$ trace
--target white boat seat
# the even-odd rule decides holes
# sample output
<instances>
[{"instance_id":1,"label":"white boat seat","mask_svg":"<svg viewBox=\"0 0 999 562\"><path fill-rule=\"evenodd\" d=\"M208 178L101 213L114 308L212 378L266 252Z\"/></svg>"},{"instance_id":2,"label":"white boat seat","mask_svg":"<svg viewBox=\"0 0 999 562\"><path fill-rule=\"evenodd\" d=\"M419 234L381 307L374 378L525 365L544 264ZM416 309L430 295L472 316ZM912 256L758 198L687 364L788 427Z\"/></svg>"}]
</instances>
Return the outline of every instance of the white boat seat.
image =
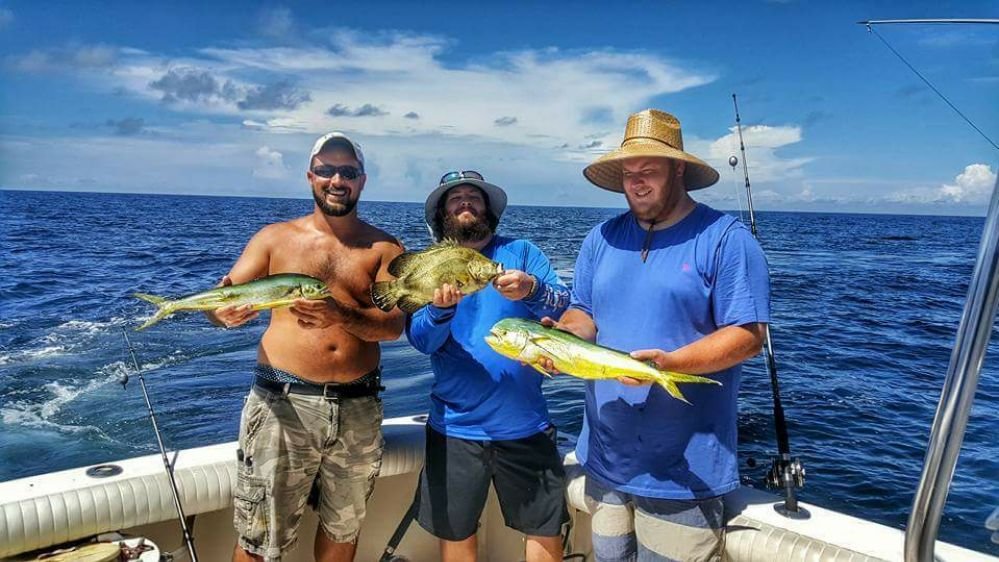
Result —
<instances>
[{"instance_id":1,"label":"white boat seat","mask_svg":"<svg viewBox=\"0 0 999 562\"><path fill-rule=\"evenodd\" d=\"M159 454L114 463L124 469L119 475L98 479L87 476L85 467L0 483L0 558L106 532L175 519L177 514L166 473ZM236 481L236 442L185 450L175 460L175 476L185 514L192 515L230 508ZM386 444L381 477L417 471L423 464L423 426L415 430L411 419L405 418L409 425L387 422L383 427Z\"/></svg>"}]
</instances>

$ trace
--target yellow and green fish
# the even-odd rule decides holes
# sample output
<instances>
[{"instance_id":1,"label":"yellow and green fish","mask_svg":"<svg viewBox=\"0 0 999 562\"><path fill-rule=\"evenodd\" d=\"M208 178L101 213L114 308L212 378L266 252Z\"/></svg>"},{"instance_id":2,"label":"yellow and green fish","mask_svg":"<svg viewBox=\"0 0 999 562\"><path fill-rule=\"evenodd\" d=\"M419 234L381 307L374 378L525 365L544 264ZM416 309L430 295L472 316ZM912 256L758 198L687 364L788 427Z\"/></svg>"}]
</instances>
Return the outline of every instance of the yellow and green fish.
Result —
<instances>
[{"instance_id":1,"label":"yellow and green fish","mask_svg":"<svg viewBox=\"0 0 999 562\"><path fill-rule=\"evenodd\" d=\"M296 299L319 300L330 296L328 288L323 281L303 274L284 273L264 277L242 284L219 287L171 300L164 297L142 293L134 293L135 297L158 306L156 314L136 330L142 330L179 311L198 311L213 310L226 306L234 305L239 306L252 305L254 311L292 305Z\"/></svg>"},{"instance_id":2,"label":"yellow and green fish","mask_svg":"<svg viewBox=\"0 0 999 562\"><path fill-rule=\"evenodd\" d=\"M597 345L564 331L546 327L537 322L519 318L507 318L496 323L484 339L489 346L503 356L528 364L543 374L550 374L538 365L541 358L549 358L558 371L584 379L598 380L625 377L659 384L673 397L689 404L676 383L696 383L722 385L719 381L706 377L660 370L649 364L635 359L626 353Z\"/></svg>"}]
</instances>

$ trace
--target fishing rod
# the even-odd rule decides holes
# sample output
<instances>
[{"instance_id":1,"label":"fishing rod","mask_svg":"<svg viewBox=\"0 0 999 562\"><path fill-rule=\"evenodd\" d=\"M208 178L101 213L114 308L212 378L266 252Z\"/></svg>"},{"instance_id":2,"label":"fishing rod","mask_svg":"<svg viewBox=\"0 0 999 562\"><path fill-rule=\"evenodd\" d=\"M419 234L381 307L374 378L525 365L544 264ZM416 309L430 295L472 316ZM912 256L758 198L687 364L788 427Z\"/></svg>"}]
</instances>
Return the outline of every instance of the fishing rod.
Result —
<instances>
[{"instance_id":1,"label":"fishing rod","mask_svg":"<svg viewBox=\"0 0 999 562\"><path fill-rule=\"evenodd\" d=\"M139 378L141 388L160 451L171 489L183 536L192 562L198 562L192 536L187 524L174 474L173 465L168 458L156 420L146 386L143 374L126 331L122 327L122 333L136 373ZM127 372L122 381L123 388L128 383Z\"/></svg>"},{"instance_id":2,"label":"fishing rod","mask_svg":"<svg viewBox=\"0 0 999 562\"><path fill-rule=\"evenodd\" d=\"M771 465L767 478L767 484L774 488L784 487L785 499L783 504L775 504L774 508L778 513L793 519L804 519L809 517L807 510L799 507L795 490L804 486L805 470L798 458L791 456L786 419L781 401L777 369L769 325L764 325L764 349L772 390L774 419L778 448L778 455L771 458ZM751 231L754 237L759 238L752 200L751 186L736 94L732 94L741 154ZM732 155L728 161L734 172L739 159Z\"/></svg>"}]
</instances>

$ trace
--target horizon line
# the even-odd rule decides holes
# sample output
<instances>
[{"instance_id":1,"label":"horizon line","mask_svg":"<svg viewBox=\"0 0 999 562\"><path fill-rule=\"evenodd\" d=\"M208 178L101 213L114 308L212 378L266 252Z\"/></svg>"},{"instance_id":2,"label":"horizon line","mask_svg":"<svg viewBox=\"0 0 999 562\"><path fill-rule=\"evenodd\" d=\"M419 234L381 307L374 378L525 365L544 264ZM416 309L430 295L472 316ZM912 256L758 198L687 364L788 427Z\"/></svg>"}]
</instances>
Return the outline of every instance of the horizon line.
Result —
<instances>
[{"instance_id":1,"label":"horizon line","mask_svg":"<svg viewBox=\"0 0 999 562\"><path fill-rule=\"evenodd\" d=\"M302 197L267 195L261 195L170 193L159 192L155 193L120 191L97 191L33 188L0 187L0 191L39 193L60 193L102 195L167 196L174 197L223 198L294 200L311 201L309 197ZM983 209L981 214L938 214L905 212L871 211L801 210L763 210L757 209L756 212L771 213L839 214L848 215L902 216L923 217L964 218L986 218L987 209ZM509 203L508 207L578 208L612 210L625 210L628 206L614 207L581 204L577 205L521 204ZM371 199L362 199L361 202L374 203L403 204L421 205L421 201L391 201ZM727 209L711 207L723 212L735 214L748 213L747 209Z\"/></svg>"}]
</instances>

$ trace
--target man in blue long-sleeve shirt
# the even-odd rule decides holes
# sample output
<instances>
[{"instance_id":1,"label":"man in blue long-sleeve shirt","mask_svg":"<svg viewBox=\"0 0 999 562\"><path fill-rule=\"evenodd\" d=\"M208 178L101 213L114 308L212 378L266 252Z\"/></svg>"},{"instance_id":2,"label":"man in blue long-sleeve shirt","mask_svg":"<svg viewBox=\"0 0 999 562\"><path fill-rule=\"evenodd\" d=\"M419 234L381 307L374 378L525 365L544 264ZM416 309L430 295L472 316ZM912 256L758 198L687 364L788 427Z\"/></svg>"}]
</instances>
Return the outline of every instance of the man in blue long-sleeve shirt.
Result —
<instances>
[{"instance_id":1,"label":"man in blue long-sleeve shirt","mask_svg":"<svg viewBox=\"0 0 999 562\"><path fill-rule=\"evenodd\" d=\"M508 317L533 318L561 315L569 303L569 294L541 250L529 242L496 235L495 231L506 204L506 193L473 171L447 173L425 203L426 221L436 241L450 238L504 265L505 273L482 291L465 296L448 283L435 291L434 301L407 318L407 336L414 347L430 356L435 377L427 433L426 460L420 483L418 522L441 540L442 560L475 560L477 525L492 481L507 525L527 535L526 555L528 562L561 560L560 526L567 520L562 463L555 444L555 434L541 390L542 378L533 369L494 353L483 340L495 322Z\"/></svg>"}]
</instances>

